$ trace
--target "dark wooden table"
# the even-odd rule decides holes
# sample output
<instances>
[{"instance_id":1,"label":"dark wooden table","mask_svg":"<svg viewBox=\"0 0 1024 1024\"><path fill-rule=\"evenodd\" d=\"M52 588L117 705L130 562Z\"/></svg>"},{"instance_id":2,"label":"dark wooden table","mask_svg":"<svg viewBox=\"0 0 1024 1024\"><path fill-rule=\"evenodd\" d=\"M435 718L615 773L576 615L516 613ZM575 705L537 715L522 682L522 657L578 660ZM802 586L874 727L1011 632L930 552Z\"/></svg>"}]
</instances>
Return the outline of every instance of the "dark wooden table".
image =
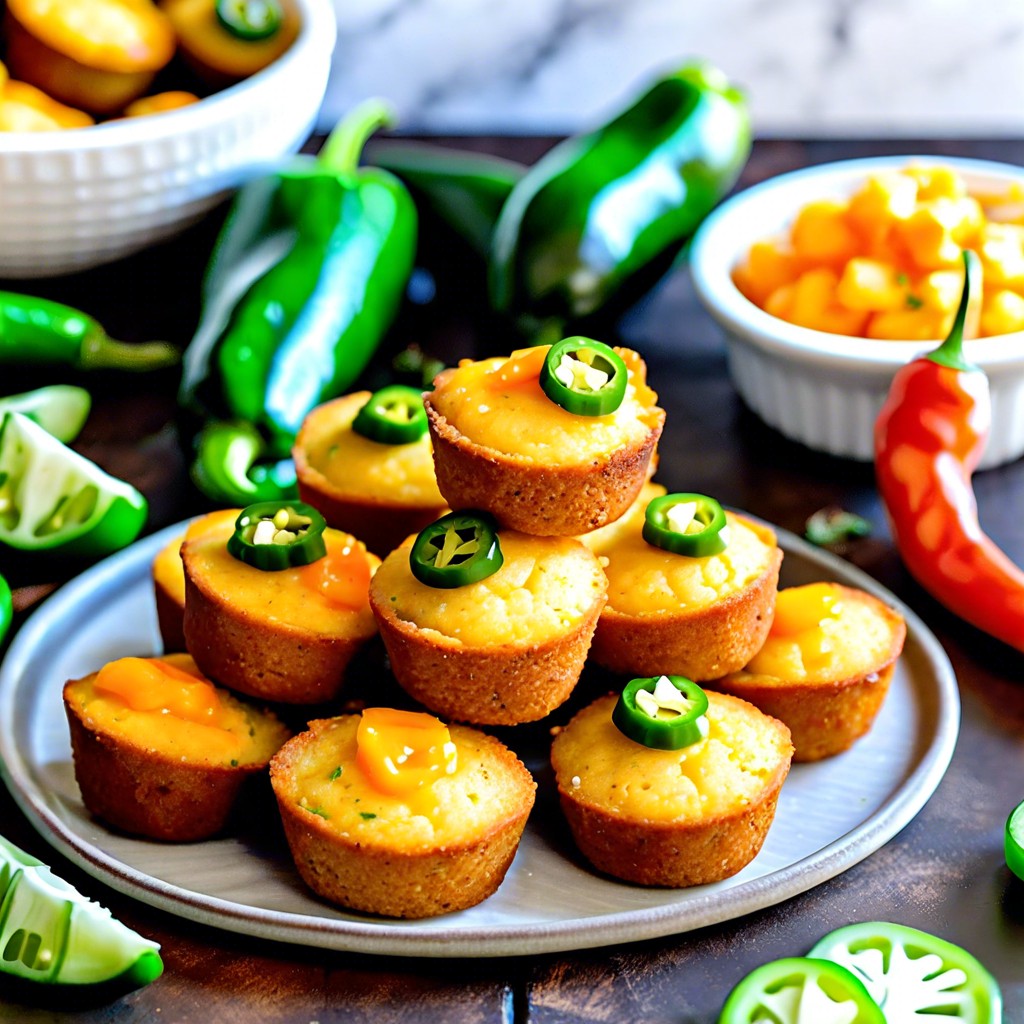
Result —
<instances>
[{"instance_id":1,"label":"dark wooden table","mask_svg":"<svg viewBox=\"0 0 1024 1024\"><path fill-rule=\"evenodd\" d=\"M627 1024L713 1024L729 989L758 963L804 952L824 933L852 920L892 920L934 932L971 949L1003 986L1007 1022L1024 1022L1024 887L1006 869L1001 848L1005 817L1024 796L1024 659L955 619L911 582L892 548L869 467L812 453L764 427L738 400L729 382L722 339L693 296L685 270L680 270L620 323L621 338L642 352L669 415L659 478L671 488L706 492L799 534L814 511L834 504L867 516L875 530L843 554L906 601L938 636L956 669L962 702L962 728L952 763L938 790L918 816L889 843L844 874L780 905L692 933L612 948L523 958L464 960L387 958L273 944L190 923L123 897L76 869L39 838L5 791L0 792L0 829L132 926L161 943L167 971L157 983L114 1002L73 1012L55 999L16 1000L0 979L0 1021L170 1022L447 1022L451 1024ZM65 279L0 285L52 296L88 309L124 338L166 337L185 345L197 317L198 284L222 210L182 238L120 264ZM130 480L150 498L152 531L207 507L187 482L173 427L175 374L144 379L90 378L96 408L76 447L109 470ZM808 163L885 153L937 152L1024 162L1024 142L875 143L759 142L745 173L744 185ZM440 278L436 301L408 309L395 329L396 340L444 353L473 351L485 329L472 313L473 275ZM975 485L985 529L1018 564L1024 564L1024 461L978 475ZM85 566L20 557L2 549L0 567L17 589L18 625L44 595ZM458 143L530 161L546 149L548 139L476 139ZM29 375L5 382L5 392L41 382Z\"/></svg>"}]
</instances>

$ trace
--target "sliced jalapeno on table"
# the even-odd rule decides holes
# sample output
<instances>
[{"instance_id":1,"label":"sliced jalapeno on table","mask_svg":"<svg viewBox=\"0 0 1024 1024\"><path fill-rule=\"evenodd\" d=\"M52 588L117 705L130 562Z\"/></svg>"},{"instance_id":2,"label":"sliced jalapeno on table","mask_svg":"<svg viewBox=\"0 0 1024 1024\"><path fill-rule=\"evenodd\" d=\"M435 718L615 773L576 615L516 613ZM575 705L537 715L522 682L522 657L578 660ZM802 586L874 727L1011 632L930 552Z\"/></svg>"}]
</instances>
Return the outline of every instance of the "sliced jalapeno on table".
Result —
<instances>
[{"instance_id":1,"label":"sliced jalapeno on table","mask_svg":"<svg viewBox=\"0 0 1024 1024\"><path fill-rule=\"evenodd\" d=\"M1006 862L1011 871L1020 879L1024 881L1024 801L1012 811L1005 825L1005 856Z\"/></svg>"},{"instance_id":2,"label":"sliced jalapeno on table","mask_svg":"<svg viewBox=\"0 0 1024 1024\"><path fill-rule=\"evenodd\" d=\"M625 686L613 711L612 721L621 732L631 740L653 749L674 750L697 743L707 735L708 725L707 721L708 699L703 689L685 676L663 676L633 679Z\"/></svg>"},{"instance_id":3,"label":"sliced jalapeno on table","mask_svg":"<svg viewBox=\"0 0 1024 1024\"><path fill-rule=\"evenodd\" d=\"M416 579L428 586L444 589L450 589L478 582L496 573L503 563L496 522L488 513L476 511L462 511L447 514L425 528L417 537L410 552L410 568Z\"/></svg>"},{"instance_id":4,"label":"sliced jalapeno on table","mask_svg":"<svg viewBox=\"0 0 1024 1024\"><path fill-rule=\"evenodd\" d=\"M647 543L673 553L693 557L705 557L721 553L727 546L727 522L724 510L718 501L705 495L690 493L673 493L657 497L647 505L642 535Z\"/></svg>"},{"instance_id":5,"label":"sliced jalapeno on table","mask_svg":"<svg viewBox=\"0 0 1024 1024\"><path fill-rule=\"evenodd\" d=\"M625 395L628 373L623 359L607 344L577 336L564 339L551 346L540 373L540 385L546 396L566 411L576 415L599 416L615 412L621 404Z\"/></svg>"},{"instance_id":6,"label":"sliced jalapeno on table","mask_svg":"<svg viewBox=\"0 0 1024 1024\"><path fill-rule=\"evenodd\" d=\"M745 977L729 995L719 1019L719 1024L886 1024L886 1017L860 980L847 969L825 959L793 957L763 964Z\"/></svg>"},{"instance_id":7,"label":"sliced jalapeno on table","mask_svg":"<svg viewBox=\"0 0 1024 1024\"><path fill-rule=\"evenodd\" d=\"M148 506L145 497L131 485L112 476L61 442L24 414L9 412L0 421L0 542L23 550L59 550L61 554L100 557L134 542L146 521Z\"/></svg>"},{"instance_id":8,"label":"sliced jalapeno on table","mask_svg":"<svg viewBox=\"0 0 1024 1024\"><path fill-rule=\"evenodd\" d=\"M285 503L269 501L255 503L242 510L235 522L235 529L227 543L227 550L235 558L255 568L265 571L277 571L311 564L326 555L326 545L323 534L327 524L322 515L310 505L297 501Z\"/></svg>"},{"instance_id":9,"label":"sliced jalapeno on table","mask_svg":"<svg viewBox=\"0 0 1024 1024\"><path fill-rule=\"evenodd\" d=\"M279 31L283 22L283 11L277 0L216 0L215 11L218 22L233 36L244 41L257 41L269 38Z\"/></svg>"},{"instance_id":10,"label":"sliced jalapeno on table","mask_svg":"<svg viewBox=\"0 0 1024 1024\"><path fill-rule=\"evenodd\" d=\"M142 937L111 916L109 911L85 897L43 863L0 836L0 972L35 982L69 985L87 985L114 982L135 988L159 978L163 967L158 944Z\"/></svg>"},{"instance_id":11,"label":"sliced jalapeno on table","mask_svg":"<svg viewBox=\"0 0 1024 1024\"><path fill-rule=\"evenodd\" d=\"M58 384L42 387L31 391L0 398L0 420L6 412L19 412L31 419L60 441L68 443L76 437L86 421L91 405L90 393L82 388L71 385Z\"/></svg>"},{"instance_id":12,"label":"sliced jalapeno on table","mask_svg":"<svg viewBox=\"0 0 1024 1024\"><path fill-rule=\"evenodd\" d=\"M383 444L398 445L415 442L428 431L428 422L421 391L407 385L391 385L376 391L360 409L352 423L352 430L369 439Z\"/></svg>"},{"instance_id":13,"label":"sliced jalapeno on table","mask_svg":"<svg viewBox=\"0 0 1024 1024\"><path fill-rule=\"evenodd\" d=\"M1002 1024L1002 996L997 982L980 962L964 949L933 935L907 926L886 922L863 922L841 928L827 935L816 944L808 955L829 960L846 967L860 978L889 1021L930 1020L971 1024Z\"/></svg>"}]
</instances>

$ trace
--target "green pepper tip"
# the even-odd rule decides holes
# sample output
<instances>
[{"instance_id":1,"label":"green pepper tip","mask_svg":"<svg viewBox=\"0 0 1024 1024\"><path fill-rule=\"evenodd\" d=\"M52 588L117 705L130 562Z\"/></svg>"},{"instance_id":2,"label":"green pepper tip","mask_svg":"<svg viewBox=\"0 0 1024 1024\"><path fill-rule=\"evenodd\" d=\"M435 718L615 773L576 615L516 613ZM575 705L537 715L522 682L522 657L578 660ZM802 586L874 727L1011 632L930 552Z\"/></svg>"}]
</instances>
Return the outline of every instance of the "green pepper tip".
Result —
<instances>
[{"instance_id":1,"label":"green pepper tip","mask_svg":"<svg viewBox=\"0 0 1024 1024\"><path fill-rule=\"evenodd\" d=\"M180 353L176 346L167 342L157 341L130 343L114 340L101 331L92 332L83 339L79 357L79 367L84 370L101 369L112 369L142 372L159 370L177 365L180 360Z\"/></svg>"},{"instance_id":2,"label":"green pepper tip","mask_svg":"<svg viewBox=\"0 0 1024 1024\"><path fill-rule=\"evenodd\" d=\"M363 148L372 134L382 128L395 127L396 113L391 103L381 98L372 98L364 101L347 114L333 129L324 143L317 158L317 162L322 169L341 174L353 174L357 171Z\"/></svg>"},{"instance_id":3,"label":"green pepper tip","mask_svg":"<svg viewBox=\"0 0 1024 1024\"><path fill-rule=\"evenodd\" d=\"M945 340L933 351L925 357L931 361L954 370L966 372L977 371L981 369L967 359L963 349L966 319L972 296L980 296L982 288L982 270L980 261L976 253L969 249L964 249L961 254L964 267L964 284L954 322Z\"/></svg>"}]
</instances>

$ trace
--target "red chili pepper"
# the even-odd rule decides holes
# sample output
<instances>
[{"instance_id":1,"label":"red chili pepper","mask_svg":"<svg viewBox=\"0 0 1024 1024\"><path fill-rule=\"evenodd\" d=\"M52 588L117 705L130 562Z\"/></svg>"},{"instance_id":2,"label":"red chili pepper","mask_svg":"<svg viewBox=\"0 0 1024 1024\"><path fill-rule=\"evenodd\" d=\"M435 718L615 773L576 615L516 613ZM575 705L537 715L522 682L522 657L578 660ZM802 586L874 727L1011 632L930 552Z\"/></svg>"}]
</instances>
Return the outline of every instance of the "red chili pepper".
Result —
<instances>
[{"instance_id":1,"label":"red chili pepper","mask_svg":"<svg viewBox=\"0 0 1024 1024\"><path fill-rule=\"evenodd\" d=\"M960 617L1017 649L1024 650L1024 574L981 529L971 478L983 452L991 421L988 381L983 371L966 360L963 351L964 327L970 295L980 293L980 267L975 253L964 251L965 283L957 316L948 338L934 351L899 369L875 425L875 464L877 484L888 515L895 543L909 572L934 597Z\"/></svg>"}]
</instances>

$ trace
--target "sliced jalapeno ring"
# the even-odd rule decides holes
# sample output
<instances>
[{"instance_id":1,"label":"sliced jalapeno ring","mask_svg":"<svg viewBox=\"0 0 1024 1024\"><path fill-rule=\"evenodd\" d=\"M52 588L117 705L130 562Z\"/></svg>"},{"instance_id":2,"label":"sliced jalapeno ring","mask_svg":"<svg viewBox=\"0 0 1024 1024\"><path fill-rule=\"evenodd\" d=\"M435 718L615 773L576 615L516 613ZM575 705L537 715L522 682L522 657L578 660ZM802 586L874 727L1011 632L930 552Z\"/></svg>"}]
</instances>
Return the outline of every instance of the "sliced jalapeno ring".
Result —
<instances>
[{"instance_id":1,"label":"sliced jalapeno ring","mask_svg":"<svg viewBox=\"0 0 1024 1024\"><path fill-rule=\"evenodd\" d=\"M707 735L708 699L703 689L685 676L663 676L633 679L625 686L613 711L612 722L628 738L650 748L664 750L675 750L697 743Z\"/></svg>"},{"instance_id":2,"label":"sliced jalapeno ring","mask_svg":"<svg viewBox=\"0 0 1024 1024\"><path fill-rule=\"evenodd\" d=\"M714 499L704 495L692 493L675 493L656 497L647 505L642 537L649 544L674 553L692 557L703 557L718 554L726 548L726 517L722 506Z\"/></svg>"},{"instance_id":3,"label":"sliced jalapeno ring","mask_svg":"<svg viewBox=\"0 0 1024 1024\"><path fill-rule=\"evenodd\" d=\"M1017 877L1024 881L1024 801L1012 811L1005 825L1005 857L1007 865Z\"/></svg>"},{"instance_id":4,"label":"sliced jalapeno ring","mask_svg":"<svg viewBox=\"0 0 1024 1024\"><path fill-rule=\"evenodd\" d=\"M243 509L236 520L235 529L227 543L227 551L237 559L262 571L276 571L310 564L327 554L323 533L327 525L322 515L310 505L297 501L288 502L268 501L253 504Z\"/></svg>"},{"instance_id":5,"label":"sliced jalapeno ring","mask_svg":"<svg viewBox=\"0 0 1024 1024\"><path fill-rule=\"evenodd\" d=\"M417 537L410 552L410 568L417 580L431 587L449 589L478 582L494 574L502 566L503 558L497 534L497 524L488 513L471 510L447 514L425 528Z\"/></svg>"},{"instance_id":6,"label":"sliced jalapeno ring","mask_svg":"<svg viewBox=\"0 0 1024 1024\"><path fill-rule=\"evenodd\" d=\"M575 415L600 416L615 412L621 404L625 394L628 372L623 359L608 345L584 337L574 336L552 344L540 373L540 385L547 397L567 411Z\"/></svg>"},{"instance_id":7,"label":"sliced jalapeno ring","mask_svg":"<svg viewBox=\"0 0 1024 1024\"><path fill-rule=\"evenodd\" d=\"M407 385L391 385L376 391L359 410L352 424L352 429L358 434L376 442L392 445L408 444L416 441L428 431L428 422L421 391Z\"/></svg>"},{"instance_id":8,"label":"sliced jalapeno ring","mask_svg":"<svg viewBox=\"0 0 1024 1024\"><path fill-rule=\"evenodd\" d=\"M254 42L269 38L279 31L283 22L283 11L278 0L217 0L215 7L216 16L218 21L228 33L241 40Z\"/></svg>"}]
</instances>

